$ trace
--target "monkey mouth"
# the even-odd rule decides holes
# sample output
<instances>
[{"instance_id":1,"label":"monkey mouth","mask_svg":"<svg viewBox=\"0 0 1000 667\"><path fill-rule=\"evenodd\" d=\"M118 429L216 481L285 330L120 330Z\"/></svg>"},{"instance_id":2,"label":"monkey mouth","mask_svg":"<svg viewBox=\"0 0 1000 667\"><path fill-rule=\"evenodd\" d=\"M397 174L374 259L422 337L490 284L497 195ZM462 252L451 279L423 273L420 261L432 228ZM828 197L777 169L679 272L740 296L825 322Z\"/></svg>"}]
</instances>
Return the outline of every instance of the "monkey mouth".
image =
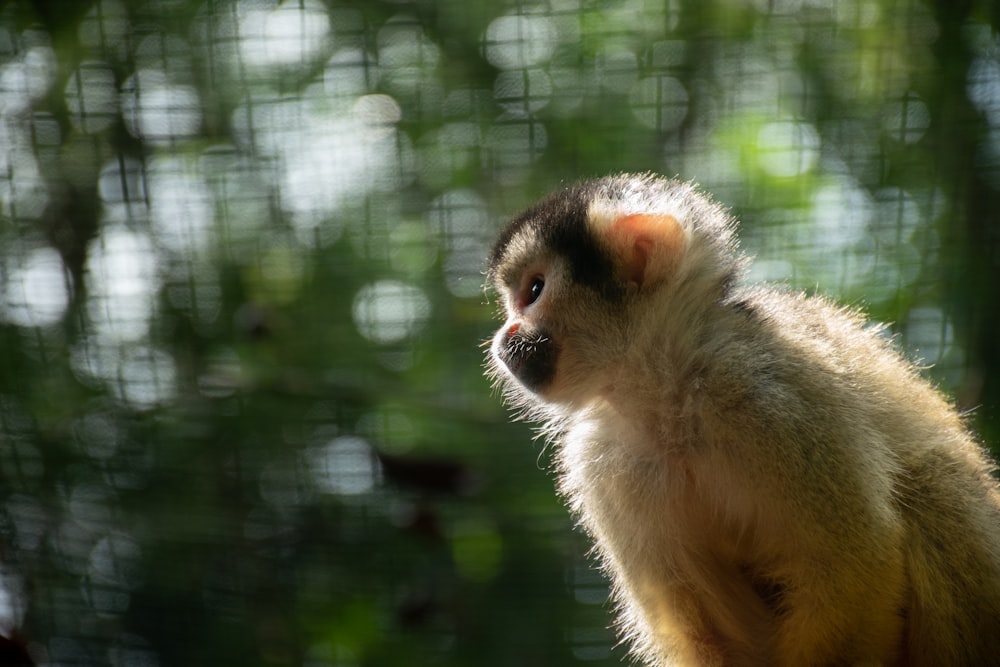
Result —
<instances>
[{"instance_id":1,"label":"monkey mouth","mask_svg":"<svg viewBox=\"0 0 1000 667\"><path fill-rule=\"evenodd\" d=\"M556 373L556 367L559 354L559 346L549 337L543 334L526 335L521 331L517 330L505 337L497 351L497 356L510 372L512 376L529 390L539 393L552 382Z\"/></svg>"},{"instance_id":2,"label":"monkey mouth","mask_svg":"<svg viewBox=\"0 0 1000 667\"><path fill-rule=\"evenodd\" d=\"M501 359L510 372L516 377L518 377L521 369L523 368L526 359L520 355L508 355L506 356L502 356Z\"/></svg>"}]
</instances>

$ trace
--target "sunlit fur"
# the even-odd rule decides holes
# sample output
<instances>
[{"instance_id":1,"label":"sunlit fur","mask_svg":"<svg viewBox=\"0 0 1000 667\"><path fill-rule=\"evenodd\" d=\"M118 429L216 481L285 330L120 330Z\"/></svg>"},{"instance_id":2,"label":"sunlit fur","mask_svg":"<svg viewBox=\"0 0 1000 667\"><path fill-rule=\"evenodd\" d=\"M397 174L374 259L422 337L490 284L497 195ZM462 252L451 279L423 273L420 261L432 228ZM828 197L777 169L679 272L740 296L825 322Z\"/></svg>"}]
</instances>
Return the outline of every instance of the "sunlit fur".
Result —
<instances>
[{"instance_id":1,"label":"sunlit fur","mask_svg":"<svg viewBox=\"0 0 1000 667\"><path fill-rule=\"evenodd\" d=\"M991 466L951 405L906 362L877 328L866 327L860 315L823 299L741 282L744 260L735 247L732 218L689 185L645 175L621 175L571 188L514 219L491 256L488 278L506 318L488 354L488 373L518 414L539 422L542 435L556 446L559 489L595 542L595 550L612 580L622 632L639 656L654 665L975 665L1000 663L1000 499ZM629 244L616 244L614 221L638 213L670 215L681 226L683 243L654 246L636 285L612 271L605 286L547 238L572 238L546 231L575 223L580 198L586 198L585 228L616 266L629 259ZM554 377L538 394L525 389L496 357L503 333L513 325L545 328L563 346ZM546 283L540 300L525 309L516 307L517 284L525 270L544 272Z\"/></svg>"}]
</instances>

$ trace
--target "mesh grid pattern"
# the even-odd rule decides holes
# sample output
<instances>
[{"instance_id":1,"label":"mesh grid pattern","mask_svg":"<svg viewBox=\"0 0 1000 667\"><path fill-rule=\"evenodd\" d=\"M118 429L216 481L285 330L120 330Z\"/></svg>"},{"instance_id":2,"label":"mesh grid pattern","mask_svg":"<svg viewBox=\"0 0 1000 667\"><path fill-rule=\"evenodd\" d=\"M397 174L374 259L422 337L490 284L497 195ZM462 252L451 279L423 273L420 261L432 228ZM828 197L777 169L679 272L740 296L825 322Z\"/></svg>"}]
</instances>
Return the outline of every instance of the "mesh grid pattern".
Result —
<instances>
[{"instance_id":1,"label":"mesh grid pattern","mask_svg":"<svg viewBox=\"0 0 1000 667\"><path fill-rule=\"evenodd\" d=\"M998 435L997 282L1000 271L1000 43L989 2L972 3L963 16L945 0L811 1L429 2L322 0L69 0L0 4L0 634L0 661L58 665L620 665L603 584L553 492L546 453L524 424L512 424L482 375L482 341L490 335L495 306L482 291L484 260L501 219L565 181L622 170L652 171L697 181L742 218L741 244L756 257L752 276L834 295L892 323L901 343L975 416L988 440Z\"/></svg>"}]
</instances>

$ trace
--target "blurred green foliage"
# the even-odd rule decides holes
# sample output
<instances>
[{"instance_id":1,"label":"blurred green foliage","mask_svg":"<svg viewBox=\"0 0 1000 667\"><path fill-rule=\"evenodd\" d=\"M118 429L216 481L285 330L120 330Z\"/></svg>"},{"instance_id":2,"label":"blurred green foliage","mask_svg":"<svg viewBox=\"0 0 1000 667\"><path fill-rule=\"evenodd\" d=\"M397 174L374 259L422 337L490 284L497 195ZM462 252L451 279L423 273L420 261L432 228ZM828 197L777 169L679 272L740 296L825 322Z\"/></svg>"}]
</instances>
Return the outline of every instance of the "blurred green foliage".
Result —
<instances>
[{"instance_id":1,"label":"blurred green foliage","mask_svg":"<svg viewBox=\"0 0 1000 667\"><path fill-rule=\"evenodd\" d=\"M553 0L536 2L273 0L50 0L0 3L0 616L0 659L51 665L619 665L603 583L553 491L547 453L525 424L512 422L482 376L482 341L490 336L495 306L481 290L484 257L501 219L563 182L618 170L653 171L695 180L741 216L743 246L757 257L752 277L830 293L892 323L903 347L922 359L992 444L1000 441L998 332L1000 269L1000 12L988 1Z\"/></svg>"}]
</instances>

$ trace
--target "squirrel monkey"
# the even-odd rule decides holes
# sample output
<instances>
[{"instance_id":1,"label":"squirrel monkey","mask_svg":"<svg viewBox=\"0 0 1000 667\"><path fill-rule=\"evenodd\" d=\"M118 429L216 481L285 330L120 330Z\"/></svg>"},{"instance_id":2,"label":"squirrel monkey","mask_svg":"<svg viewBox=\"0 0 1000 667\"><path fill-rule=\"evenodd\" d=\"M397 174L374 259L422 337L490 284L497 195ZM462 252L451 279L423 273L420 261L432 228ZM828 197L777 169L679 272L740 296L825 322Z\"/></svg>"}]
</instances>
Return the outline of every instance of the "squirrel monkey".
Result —
<instances>
[{"instance_id":1,"label":"squirrel monkey","mask_svg":"<svg viewBox=\"0 0 1000 667\"><path fill-rule=\"evenodd\" d=\"M583 182L556 193L514 218L501 233L489 259L487 279L500 298L507 319L492 341L486 366L510 405L543 424L541 432L555 444L560 492L592 538L612 583L622 632L639 656L653 665L1000 665L1000 493L989 462L953 407L858 314L820 298L739 282L746 261L737 248L732 217L690 185L649 175L624 175Z\"/></svg>"}]
</instances>

